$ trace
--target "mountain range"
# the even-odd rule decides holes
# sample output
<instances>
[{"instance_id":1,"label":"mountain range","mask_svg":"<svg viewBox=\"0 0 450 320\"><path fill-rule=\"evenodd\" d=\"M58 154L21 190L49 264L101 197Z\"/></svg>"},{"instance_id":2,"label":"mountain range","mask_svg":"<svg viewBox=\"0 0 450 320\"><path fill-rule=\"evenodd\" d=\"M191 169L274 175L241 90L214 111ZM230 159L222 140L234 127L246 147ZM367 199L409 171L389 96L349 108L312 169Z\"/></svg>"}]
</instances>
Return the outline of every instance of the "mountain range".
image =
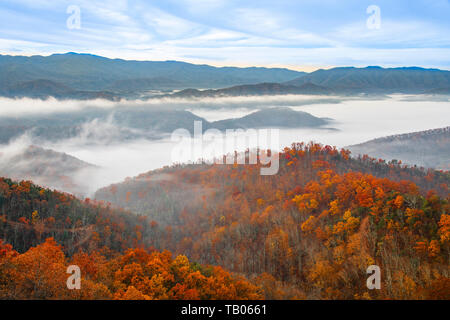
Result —
<instances>
[{"instance_id":1,"label":"mountain range","mask_svg":"<svg viewBox=\"0 0 450 320\"><path fill-rule=\"evenodd\" d=\"M320 70L307 74L302 75L296 79L281 83L266 83L239 85L227 88L206 90L186 89L172 94L171 96L180 97L211 97L234 96L275 95L297 94L320 95L348 95L365 93L366 94L389 94L394 93L417 94L450 94L450 72L436 69L427 69L415 67L392 68L370 67L363 68L345 67L325 70Z\"/></svg>"},{"instance_id":2,"label":"mountain range","mask_svg":"<svg viewBox=\"0 0 450 320\"><path fill-rule=\"evenodd\" d=\"M110 59L89 54L66 53L47 56L30 56L32 57L0 55L0 85L3 89L2 95L14 95L15 91L28 86L30 81L43 80L49 80L53 82L49 92L74 91L112 91L122 94L129 92L152 90L165 90L182 89L190 87L197 88L218 88L235 85L257 83L269 81L282 82L295 79L304 73L286 69L276 68L247 68L225 67L219 68L206 65L198 65L176 61L130 61L119 59ZM42 86L42 90L49 89L49 83L40 81L33 84Z\"/></svg>"},{"instance_id":3,"label":"mountain range","mask_svg":"<svg viewBox=\"0 0 450 320\"><path fill-rule=\"evenodd\" d=\"M62 99L89 99L102 98L112 100L122 98L146 98L170 94L176 97L203 97L292 94L344 94L381 93L448 94L450 89L450 71L415 67L383 68L375 65L363 68L349 67L339 67L326 70L322 69L309 73L280 68L272 68L252 67L248 68L226 67L215 67L207 65L199 65L176 61L136 61L106 58L89 54L66 53L47 56L16 56L0 55L0 95L10 97L23 97L44 98L50 96Z\"/></svg>"},{"instance_id":4,"label":"mountain range","mask_svg":"<svg viewBox=\"0 0 450 320\"><path fill-rule=\"evenodd\" d=\"M321 69L293 80L285 82L286 85L300 86L307 83L311 83L329 88L337 92L341 91L346 92L374 92L393 93L397 92L408 93L422 93L432 90L450 87L450 72L437 69L426 69L417 67L383 68L376 66L370 66L365 68L343 67L326 70Z\"/></svg>"}]
</instances>

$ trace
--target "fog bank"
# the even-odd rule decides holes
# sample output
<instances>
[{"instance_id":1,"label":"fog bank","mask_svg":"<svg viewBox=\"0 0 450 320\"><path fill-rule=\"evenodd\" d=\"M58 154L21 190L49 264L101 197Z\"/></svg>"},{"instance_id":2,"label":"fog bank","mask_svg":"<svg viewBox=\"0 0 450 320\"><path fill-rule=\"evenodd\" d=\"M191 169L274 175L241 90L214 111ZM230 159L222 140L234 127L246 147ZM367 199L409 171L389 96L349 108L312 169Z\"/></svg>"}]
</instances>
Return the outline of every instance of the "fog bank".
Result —
<instances>
[{"instance_id":1,"label":"fog bank","mask_svg":"<svg viewBox=\"0 0 450 320\"><path fill-rule=\"evenodd\" d=\"M389 135L411 132L450 126L450 104L448 100L441 99L425 101L413 96L398 95L385 99L370 99L366 100L353 98L293 96L204 99L200 100L186 99L154 99L150 101L131 101L113 102L101 100L95 101L58 101L51 99L46 101L26 99L13 100L9 99L0 99L0 117L17 115L18 117L35 112L57 113L78 111L84 108L101 108L112 109L124 106L132 107L145 105L190 110L195 114L211 121L240 117L268 106L289 106L296 110L304 111L318 117L324 117L333 119L329 127L334 129L280 129L279 134L279 149L301 141L315 141L320 143L342 147ZM170 165L177 159L172 159L172 150L178 144L167 138L154 141L144 139L126 140L115 139L118 128L110 123L97 123L85 124L96 133L56 142L40 141L40 146L70 155L88 163L98 166L98 170L81 170L73 173L71 178L85 190L85 195L90 195L99 188L165 165ZM14 141L0 149L2 153L17 153L19 149L35 142L32 136Z\"/></svg>"}]
</instances>

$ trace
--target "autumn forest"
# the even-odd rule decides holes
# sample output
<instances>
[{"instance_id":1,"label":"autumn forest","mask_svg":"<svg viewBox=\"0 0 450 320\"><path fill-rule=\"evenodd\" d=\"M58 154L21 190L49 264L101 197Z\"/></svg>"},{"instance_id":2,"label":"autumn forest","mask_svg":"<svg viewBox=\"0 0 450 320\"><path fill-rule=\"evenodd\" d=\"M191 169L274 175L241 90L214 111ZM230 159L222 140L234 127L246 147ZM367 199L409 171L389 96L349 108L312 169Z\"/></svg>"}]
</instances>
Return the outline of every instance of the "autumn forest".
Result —
<instances>
[{"instance_id":1,"label":"autumn forest","mask_svg":"<svg viewBox=\"0 0 450 320\"><path fill-rule=\"evenodd\" d=\"M366 156L352 157L350 151L314 143L297 143L279 153L280 167L278 175L260 176L260 165L179 164L152 171L99 190L93 199L80 199L70 194L43 188L29 181L13 181L7 178L0 178L0 299L115 299L119 300L182 299L432 299L450 299L450 223L448 183L450 179L448 172L409 166L397 161L388 162ZM82 286L80 290L68 290L66 286L68 265L80 266ZM372 265L380 266L381 273L381 290L371 290L366 286L367 268Z\"/></svg>"}]
</instances>

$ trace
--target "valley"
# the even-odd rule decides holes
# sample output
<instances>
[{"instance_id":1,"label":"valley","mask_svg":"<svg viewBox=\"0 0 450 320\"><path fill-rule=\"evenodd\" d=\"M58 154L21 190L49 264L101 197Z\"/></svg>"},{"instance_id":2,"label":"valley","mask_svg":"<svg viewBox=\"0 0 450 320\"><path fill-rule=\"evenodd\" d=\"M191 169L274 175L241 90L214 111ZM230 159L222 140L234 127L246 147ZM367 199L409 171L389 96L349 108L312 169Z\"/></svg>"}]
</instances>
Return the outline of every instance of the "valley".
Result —
<instances>
[{"instance_id":1,"label":"valley","mask_svg":"<svg viewBox=\"0 0 450 320\"><path fill-rule=\"evenodd\" d=\"M0 104L0 298L11 299L230 300L347 299L448 299L450 238L449 201L449 96L444 93L450 80L449 71L423 68L340 67L306 73L280 68L222 68L171 61L130 61L70 53L45 57L0 56L2 90ZM78 265L83 275L83 288L76 293L64 289L67 265ZM370 264L383 268L384 290L374 291L364 286ZM209 147L218 147L218 157L228 160L221 164L207 152ZM276 171L266 176L260 172L276 162ZM190 151L183 157L173 156L176 148ZM269 135L270 145L264 145L263 133Z\"/></svg>"}]
</instances>

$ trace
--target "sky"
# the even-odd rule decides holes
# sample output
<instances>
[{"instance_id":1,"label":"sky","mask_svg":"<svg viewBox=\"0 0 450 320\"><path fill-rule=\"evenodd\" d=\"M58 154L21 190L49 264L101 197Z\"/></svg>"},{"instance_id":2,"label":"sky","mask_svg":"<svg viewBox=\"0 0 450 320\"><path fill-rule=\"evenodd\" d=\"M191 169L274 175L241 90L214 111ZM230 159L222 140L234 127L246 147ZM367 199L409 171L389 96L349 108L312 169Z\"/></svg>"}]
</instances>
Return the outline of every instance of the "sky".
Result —
<instances>
[{"instance_id":1,"label":"sky","mask_svg":"<svg viewBox=\"0 0 450 320\"><path fill-rule=\"evenodd\" d=\"M338 66L359 66L378 65L386 67L405 66L420 66L450 70L450 0L368 0L249 0L102 0L0 0L0 54L25 55L49 55L55 53L73 52L88 53L114 58L138 60L177 60L221 66L255 66L284 67L307 71Z\"/></svg>"}]
</instances>

